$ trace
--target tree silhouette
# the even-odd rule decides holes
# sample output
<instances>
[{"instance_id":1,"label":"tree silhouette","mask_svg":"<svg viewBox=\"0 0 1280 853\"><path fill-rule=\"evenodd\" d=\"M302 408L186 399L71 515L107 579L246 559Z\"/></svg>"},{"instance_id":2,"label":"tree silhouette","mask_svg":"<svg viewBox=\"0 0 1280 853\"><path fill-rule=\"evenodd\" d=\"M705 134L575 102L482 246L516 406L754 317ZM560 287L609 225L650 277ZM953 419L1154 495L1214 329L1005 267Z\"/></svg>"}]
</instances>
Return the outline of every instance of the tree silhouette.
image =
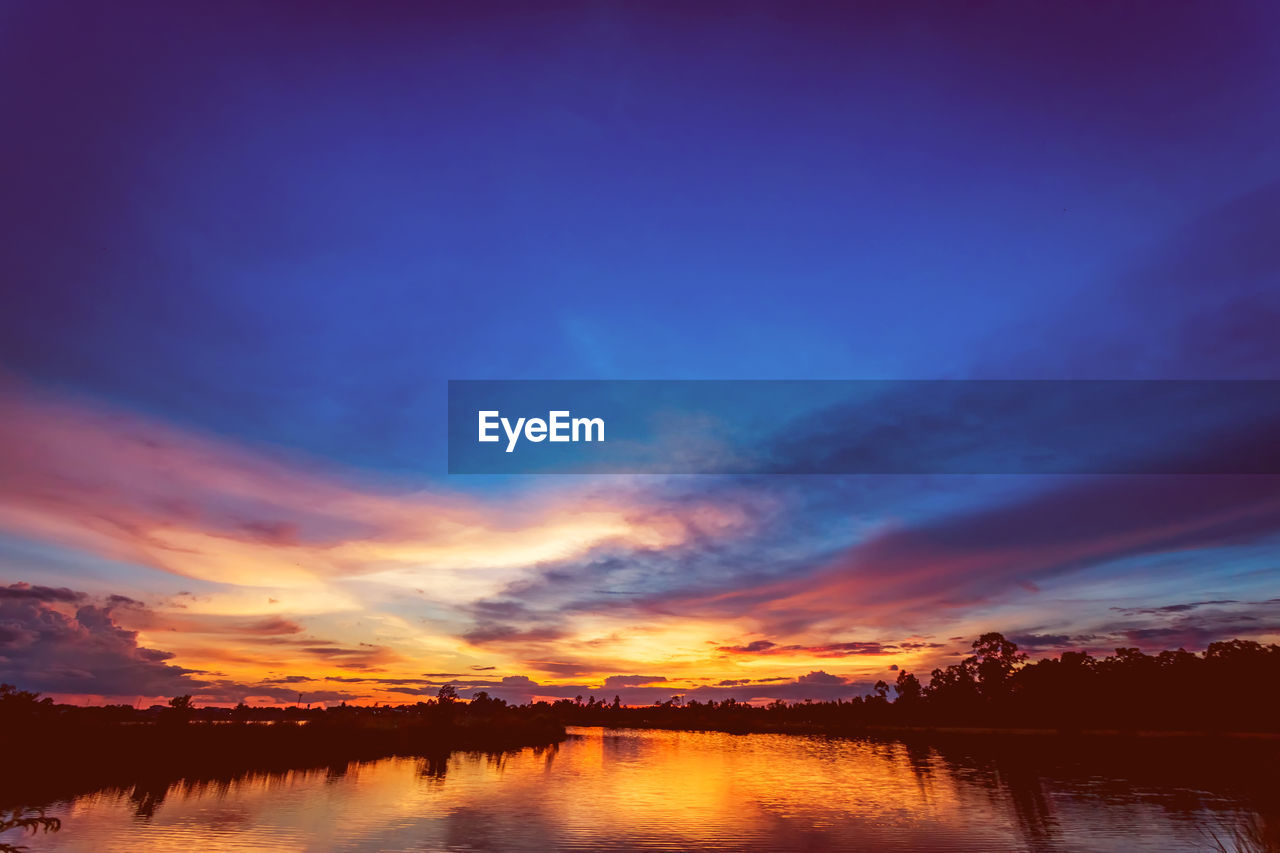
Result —
<instances>
[{"instance_id":1,"label":"tree silhouette","mask_svg":"<svg viewBox=\"0 0 1280 853\"><path fill-rule=\"evenodd\" d=\"M6 832L17 829L27 831L33 835L42 832L56 832L62 827L59 818L46 817L41 809L28 816L28 809L12 809L7 814L0 811L0 833ZM0 842L0 853L19 853L28 849L23 845L17 845Z\"/></svg>"},{"instance_id":2,"label":"tree silhouette","mask_svg":"<svg viewBox=\"0 0 1280 853\"><path fill-rule=\"evenodd\" d=\"M1000 698L1007 694L1009 681L1016 669L1026 661L1027 655L1018 651L1018 646L998 632L991 632L980 636L972 645L975 654L965 662L974 670L982 694L988 698Z\"/></svg>"},{"instance_id":3,"label":"tree silhouette","mask_svg":"<svg viewBox=\"0 0 1280 853\"><path fill-rule=\"evenodd\" d=\"M918 702L922 695L922 687L917 677L905 670L901 670L896 681L897 702L907 705L912 705Z\"/></svg>"},{"instance_id":4,"label":"tree silhouette","mask_svg":"<svg viewBox=\"0 0 1280 853\"><path fill-rule=\"evenodd\" d=\"M170 698L169 707L160 718L162 722L168 724L185 724L193 718L195 709L191 695L184 695Z\"/></svg>"}]
</instances>

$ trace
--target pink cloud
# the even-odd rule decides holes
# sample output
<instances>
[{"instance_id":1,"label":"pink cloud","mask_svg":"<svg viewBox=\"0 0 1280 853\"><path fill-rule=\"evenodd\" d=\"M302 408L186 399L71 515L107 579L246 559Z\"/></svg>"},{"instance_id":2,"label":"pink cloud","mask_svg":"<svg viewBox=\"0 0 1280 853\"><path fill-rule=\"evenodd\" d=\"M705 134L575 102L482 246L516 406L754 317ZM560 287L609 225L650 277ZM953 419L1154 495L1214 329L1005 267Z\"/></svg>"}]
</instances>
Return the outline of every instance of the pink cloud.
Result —
<instances>
[{"instance_id":1,"label":"pink cloud","mask_svg":"<svg viewBox=\"0 0 1280 853\"><path fill-rule=\"evenodd\" d=\"M852 547L833 560L805 574L711 590L679 590L653 597L647 605L660 613L699 617L748 616L773 640L823 624L897 626L913 630L1010 595L1039 595L1045 581L1058 575L1138 555L1164 553L1259 540L1280 533L1280 478L1264 476L1148 476L1140 477L1062 478L1049 490L1014 503L887 531ZM731 652L768 653L766 649L725 649Z\"/></svg>"},{"instance_id":2,"label":"pink cloud","mask_svg":"<svg viewBox=\"0 0 1280 853\"><path fill-rule=\"evenodd\" d=\"M574 556L605 542L663 549L696 536L725 535L748 521L732 507L706 502L666 507L615 487L607 492L568 489L493 503L443 491L409 490L273 448L251 448L92 402L41 393L10 379L0 384L0 529L191 577L254 586L301 587L326 578L375 573L389 582L420 587L432 571L510 568ZM444 575L439 591L458 587L470 577Z\"/></svg>"}]
</instances>

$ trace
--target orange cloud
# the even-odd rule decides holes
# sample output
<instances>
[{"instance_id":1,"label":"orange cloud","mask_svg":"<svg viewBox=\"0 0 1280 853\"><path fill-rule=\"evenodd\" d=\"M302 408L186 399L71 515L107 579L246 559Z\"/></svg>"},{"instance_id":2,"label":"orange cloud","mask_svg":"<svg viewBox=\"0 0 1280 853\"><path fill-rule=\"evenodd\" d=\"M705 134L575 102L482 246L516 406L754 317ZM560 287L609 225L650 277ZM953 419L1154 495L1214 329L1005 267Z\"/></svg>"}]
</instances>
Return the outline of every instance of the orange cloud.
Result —
<instances>
[{"instance_id":1,"label":"orange cloud","mask_svg":"<svg viewBox=\"0 0 1280 853\"><path fill-rule=\"evenodd\" d=\"M607 542L642 548L667 548L709 533L722 533L747 522L732 509L706 503L675 509L645 502L616 488L607 493L570 489L493 503L442 491L407 491L273 449L251 449L100 405L42 394L8 381L0 393L0 529L207 581L255 587L303 588L332 579L360 576L401 587L428 587L441 598L472 598L513 578L511 570L545 561L570 558Z\"/></svg>"},{"instance_id":2,"label":"orange cloud","mask_svg":"<svg viewBox=\"0 0 1280 853\"><path fill-rule=\"evenodd\" d=\"M275 449L247 447L84 399L52 395L0 377L0 531L201 581L196 595L158 598L149 590L125 590L148 600L146 607L113 601L114 620L147 648L161 647L183 666L248 681L272 672L314 678L361 670L400 675L409 667L443 669L545 660L536 673L601 672L608 663L631 668L654 644L593 650L597 663L564 663L564 649L608 633L606 625L570 625L539 638L493 635L472 624L460 607L508 588L540 563L584 557L594 549L656 550L736 535L750 526L752 517L729 501L689 500L663 504L615 478L606 490L571 484L533 494L483 499L439 489L415 490ZM419 604L430 621L412 616L406 603ZM463 637L470 630L474 642L494 641L482 650Z\"/></svg>"}]
</instances>

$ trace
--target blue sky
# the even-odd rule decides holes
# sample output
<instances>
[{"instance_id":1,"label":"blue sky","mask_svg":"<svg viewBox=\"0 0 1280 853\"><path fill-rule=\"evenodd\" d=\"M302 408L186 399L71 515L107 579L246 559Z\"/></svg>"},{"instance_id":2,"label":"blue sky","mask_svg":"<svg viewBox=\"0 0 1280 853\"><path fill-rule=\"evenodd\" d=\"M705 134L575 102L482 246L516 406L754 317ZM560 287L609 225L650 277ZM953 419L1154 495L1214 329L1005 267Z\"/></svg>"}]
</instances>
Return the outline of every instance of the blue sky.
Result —
<instances>
[{"instance_id":1,"label":"blue sky","mask_svg":"<svg viewBox=\"0 0 1280 853\"><path fill-rule=\"evenodd\" d=\"M207 7L14 2L0 16L0 106L10 119L0 147L7 170L2 216L0 354L13 405L41 424L102 416L168 434L175 448L212 441L250 470L272 463L358 481L376 493L456 495L497 516L522 500L584 506L539 481L449 478L445 473L445 380L472 378L1279 378L1280 172L1276 9L1267 3L938 5L513 3L464 8L442 4L220 4ZM627 484L625 494L646 505L683 506L684 498L775 506L723 549L705 549L648 585L683 600L686 580L733 585L749 555L776 555L799 584L883 526L927 525L942 503L957 517L982 514L998 500L1057 489L1056 480L870 483L837 477L800 488L793 482ZM94 595L114 590L164 611L179 577L208 576L143 554L89 546L13 513L11 542L69 549L69 564L104 561L61 583ZM638 566L680 538L599 534L551 550L579 564L618 558ZM313 604L302 629L382 644ZM1236 570L1209 566L1149 595L1187 597ZM981 619L977 603L965 614L885 626L917 635ZM43 567L6 553L0 566L11 582L40 583ZM45 498L97 478L91 458L72 480L32 479ZM650 617L637 611L609 628L585 618L582 636L622 631ZM461 637L494 619L475 614L431 631ZM380 591L348 596L373 613L390 606ZM511 650L500 663L513 678L530 658ZM544 558L522 566L524 582L551 572ZM271 493L281 518L307 512ZM201 671L197 653L177 651L176 662ZM1275 575L1254 576L1258 601ZM1105 548L1089 571L1123 554ZM1237 565L1266 572L1255 552ZM1263 493L1248 512L1274 511Z\"/></svg>"}]
</instances>

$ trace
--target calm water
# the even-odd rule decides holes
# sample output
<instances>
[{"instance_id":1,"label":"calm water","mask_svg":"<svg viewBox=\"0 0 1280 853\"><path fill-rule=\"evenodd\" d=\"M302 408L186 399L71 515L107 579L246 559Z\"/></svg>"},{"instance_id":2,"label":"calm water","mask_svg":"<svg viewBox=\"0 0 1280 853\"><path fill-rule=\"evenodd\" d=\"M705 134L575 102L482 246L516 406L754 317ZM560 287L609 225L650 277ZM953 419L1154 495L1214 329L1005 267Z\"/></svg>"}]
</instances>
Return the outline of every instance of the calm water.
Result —
<instances>
[{"instance_id":1,"label":"calm water","mask_svg":"<svg viewBox=\"0 0 1280 853\"><path fill-rule=\"evenodd\" d=\"M7 832L0 841L27 843L33 851L348 851L628 849L691 850L1161 851L1214 850L1209 831L1227 840L1230 826L1248 824L1259 810L1266 814L1276 793L1271 769L1236 773L1230 764L1207 766L1173 755L1183 748L1148 744L1136 755L1106 746L1095 755L1018 738L976 739L944 746L786 736L620 730L572 729L573 737L555 749L521 751L501 758L457 754L440 763L398 758L352 765L342 772L310 771L198 785L183 782L160 790L100 792L55 805L48 812L64 820L60 833L20 840Z\"/></svg>"}]
</instances>

